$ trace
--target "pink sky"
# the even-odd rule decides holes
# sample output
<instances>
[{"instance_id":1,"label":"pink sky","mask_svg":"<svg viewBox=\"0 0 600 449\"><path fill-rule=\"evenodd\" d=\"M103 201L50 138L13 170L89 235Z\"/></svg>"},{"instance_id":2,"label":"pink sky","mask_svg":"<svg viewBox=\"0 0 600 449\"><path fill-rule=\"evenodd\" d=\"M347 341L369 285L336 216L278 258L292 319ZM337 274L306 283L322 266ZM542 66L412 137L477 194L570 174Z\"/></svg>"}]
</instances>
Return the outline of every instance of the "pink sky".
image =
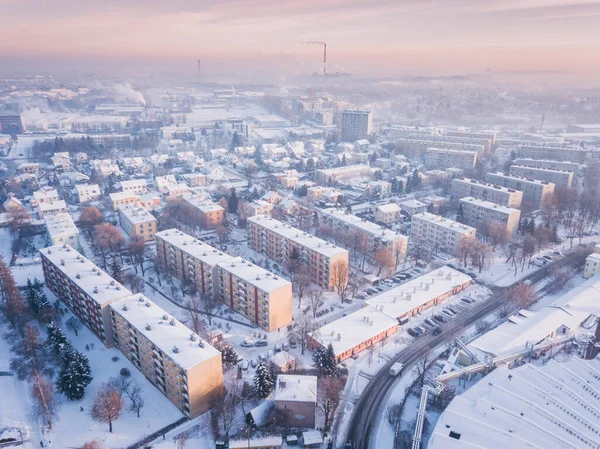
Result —
<instances>
[{"instance_id":1,"label":"pink sky","mask_svg":"<svg viewBox=\"0 0 600 449\"><path fill-rule=\"evenodd\" d=\"M497 70L560 70L600 74L600 1L576 0L131 0L0 0L2 23L0 30L0 57L40 57L74 61L79 58L120 59L131 57L150 61L215 60L242 60L249 65L253 61L282 60L291 66L313 70L319 68L320 48L302 43L311 40L328 41L330 70L369 71L385 72L430 70L460 72L490 68Z\"/></svg>"}]
</instances>

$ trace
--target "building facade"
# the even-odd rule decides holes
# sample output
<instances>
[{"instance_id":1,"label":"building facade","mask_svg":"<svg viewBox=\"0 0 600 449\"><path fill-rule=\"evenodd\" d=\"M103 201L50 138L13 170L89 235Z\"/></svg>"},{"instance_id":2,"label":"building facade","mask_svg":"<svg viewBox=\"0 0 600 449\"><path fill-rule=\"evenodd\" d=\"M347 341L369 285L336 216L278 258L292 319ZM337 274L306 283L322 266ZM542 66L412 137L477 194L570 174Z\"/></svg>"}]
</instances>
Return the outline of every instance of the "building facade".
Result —
<instances>
[{"instance_id":1,"label":"building facade","mask_svg":"<svg viewBox=\"0 0 600 449\"><path fill-rule=\"evenodd\" d=\"M109 306L114 344L143 374L146 378L189 418L193 418L209 410L212 403L223 391L222 361L221 353L167 312L141 294L136 294L114 302Z\"/></svg>"},{"instance_id":2,"label":"building facade","mask_svg":"<svg viewBox=\"0 0 600 449\"><path fill-rule=\"evenodd\" d=\"M268 332L274 332L292 323L292 283L241 258L237 257L218 264L220 298L222 302Z\"/></svg>"},{"instance_id":3,"label":"building facade","mask_svg":"<svg viewBox=\"0 0 600 449\"><path fill-rule=\"evenodd\" d=\"M523 202L528 204L537 209L544 207L550 200L555 188L555 184L544 181L535 180L530 178L525 178L505 175L499 172L497 173L486 173L486 181L512 189L523 191Z\"/></svg>"},{"instance_id":4,"label":"building facade","mask_svg":"<svg viewBox=\"0 0 600 449\"><path fill-rule=\"evenodd\" d=\"M549 182L554 184L558 187L571 188L575 172L552 169L538 168L515 165L511 165L509 174L513 176L532 178L537 180Z\"/></svg>"},{"instance_id":5,"label":"building facade","mask_svg":"<svg viewBox=\"0 0 600 449\"><path fill-rule=\"evenodd\" d=\"M526 158L516 158L513 162L514 165L548 169L569 171L577 173L580 167L578 163L572 162L563 161L545 160Z\"/></svg>"},{"instance_id":6,"label":"building facade","mask_svg":"<svg viewBox=\"0 0 600 449\"><path fill-rule=\"evenodd\" d=\"M58 213L60 214L48 215L43 216L50 245L61 245L66 243L76 250L80 250L79 231L74 222L72 216L68 213Z\"/></svg>"},{"instance_id":7,"label":"building facade","mask_svg":"<svg viewBox=\"0 0 600 449\"><path fill-rule=\"evenodd\" d=\"M525 145L520 148L518 152L519 158L541 159L545 160L566 161L584 165L587 159L589 151L581 148L546 147L544 146L529 146Z\"/></svg>"},{"instance_id":8,"label":"building facade","mask_svg":"<svg viewBox=\"0 0 600 449\"><path fill-rule=\"evenodd\" d=\"M425 151L424 160L425 166L429 169L439 169L444 170L451 167L466 169L474 169L477 161L477 153L472 151L435 148L429 148Z\"/></svg>"},{"instance_id":9,"label":"building facade","mask_svg":"<svg viewBox=\"0 0 600 449\"><path fill-rule=\"evenodd\" d=\"M145 242L153 241L157 228L157 220L153 215L144 208L136 205L125 205L118 208L119 221L122 228L130 237L135 235L143 238Z\"/></svg>"},{"instance_id":10,"label":"building facade","mask_svg":"<svg viewBox=\"0 0 600 449\"><path fill-rule=\"evenodd\" d=\"M521 212L520 210L499 205L492 202L469 197L459 199L459 208L462 208L464 223L477 229L481 232L486 233L489 225L493 223L500 223L504 228L507 235L511 238L515 237L518 229Z\"/></svg>"},{"instance_id":11,"label":"building facade","mask_svg":"<svg viewBox=\"0 0 600 449\"><path fill-rule=\"evenodd\" d=\"M342 112L342 118L341 137L343 142L354 142L358 140L367 138L372 132L372 114L370 110L353 110L347 109Z\"/></svg>"},{"instance_id":12,"label":"building facade","mask_svg":"<svg viewBox=\"0 0 600 449\"><path fill-rule=\"evenodd\" d=\"M214 229L222 225L225 219L225 209L218 204L199 196L190 196L188 197L183 197L183 201L192 208L197 211L200 225L204 230Z\"/></svg>"},{"instance_id":13,"label":"building facade","mask_svg":"<svg viewBox=\"0 0 600 449\"><path fill-rule=\"evenodd\" d=\"M266 216L257 216L248 218L249 232L249 245L255 251L284 266L288 261L295 248L301 260L308 268L312 281L321 287L328 290L334 286L335 282L339 278L335 272L343 266L349 267L348 260L348 251L335 245Z\"/></svg>"},{"instance_id":14,"label":"building facade","mask_svg":"<svg viewBox=\"0 0 600 449\"><path fill-rule=\"evenodd\" d=\"M465 197L471 197L492 202L496 204L518 209L521 205L523 197L523 192L514 189L510 189L502 186L466 178L464 179L452 179L451 197L453 201L457 201Z\"/></svg>"},{"instance_id":15,"label":"building facade","mask_svg":"<svg viewBox=\"0 0 600 449\"><path fill-rule=\"evenodd\" d=\"M422 244L434 249L456 256L459 254L462 241L468 238L476 238L476 229L472 227L426 212L412 216L411 227L411 242Z\"/></svg>"},{"instance_id":16,"label":"building facade","mask_svg":"<svg viewBox=\"0 0 600 449\"><path fill-rule=\"evenodd\" d=\"M84 203L92 201L96 201L102 197L102 192L98 184L78 184L74 186L77 193L79 203Z\"/></svg>"}]
</instances>

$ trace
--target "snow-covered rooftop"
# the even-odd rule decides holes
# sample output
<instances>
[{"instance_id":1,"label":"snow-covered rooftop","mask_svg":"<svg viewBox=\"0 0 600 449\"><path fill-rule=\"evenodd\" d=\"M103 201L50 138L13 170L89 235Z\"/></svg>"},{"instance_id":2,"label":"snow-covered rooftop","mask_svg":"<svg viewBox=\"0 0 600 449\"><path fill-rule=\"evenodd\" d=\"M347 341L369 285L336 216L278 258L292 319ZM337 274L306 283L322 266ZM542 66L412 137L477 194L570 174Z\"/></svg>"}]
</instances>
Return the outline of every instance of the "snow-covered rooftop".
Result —
<instances>
[{"instance_id":1,"label":"snow-covered rooftop","mask_svg":"<svg viewBox=\"0 0 600 449\"><path fill-rule=\"evenodd\" d=\"M123 200L131 198L138 198L140 197L136 194L131 192L125 192L121 191L123 192L118 192L110 193L109 196L112 202L116 201Z\"/></svg>"},{"instance_id":2,"label":"snow-covered rooftop","mask_svg":"<svg viewBox=\"0 0 600 449\"><path fill-rule=\"evenodd\" d=\"M422 212L424 213L417 214L413 216L413 221L416 217L416 219L422 219L429 222L448 229L465 234L469 233L474 233L476 230L472 227L447 218L427 212Z\"/></svg>"},{"instance_id":3,"label":"snow-covered rooftop","mask_svg":"<svg viewBox=\"0 0 600 449\"><path fill-rule=\"evenodd\" d=\"M189 255L203 262L212 267L217 265L222 262L232 259L233 257L175 228L155 233L155 238L164 240L166 242L178 248Z\"/></svg>"},{"instance_id":4,"label":"snow-covered rooftop","mask_svg":"<svg viewBox=\"0 0 600 449\"><path fill-rule=\"evenodd\" d=\"M122 214L133 224L152 222L156 222L156 219L149 211L142 207L137 205L131 204L119 206L119 212Z\"/></svg>"},{"instance_id":5,"label":"snow-covered rooftop","mask_svg":"<svg viewBox=\"0 0 600 449\"><path fill-rule=\"evenodd\" d=\"M264 292L271 292L292 284L289 281L258 266L240 257L236 257L218 264L220 268L240 278L253 285Z\"/></svg>"},{"instance_id":6,"label":"snow-covered rooftop","mask_svg":"<svg viewBox=\"0 0 600 449\"><path fill-rule=\"evenodd\" d=\"M344 353L387 330L398 326L398 321L371 306L367 306L346 316L333 321L323 326L314 332L310 333L310 336L322 345L326 347L331 344L336 355Z\"/></svg>"},{"instance_id":7,"label":"snow-covered rooftop","mask_svg":"<svg viewBox=\"0 0 600 449\"><path fill-rule=\"evenodd\" d=\"M40 253L60 270L83 291L99 304L103 306L121 298L131 295L131 292L90 261L68 245L55 245L40 250Z\"/></svg>"},{"instance_id":8,"label":"snow-covered rooftop","mask_svg":"<svg viewBox=\"0 0 600 449\"><path fill-rule=\"evenodd\" d=\"M44 215L44 220L46 227L47 231L51 238L56 237L62 235L69 235L78 234L79 231L74 222L72 216L68 213L57 213L57 214Z\"/></svg>"},{"instance_id":9,"label":"snow-covered rooftop","mask_svg":"<svg viewBox=\"0 0 600 449\"><path fill-rule=\"evenodd\" d=\"M471 197L464 197L458 201L471 204L487 209L493 209L497 211L508 215L514 213L521 212L517 209L516 209L501 205L488 201L475 198Z\"/></svg>"},{"instance_id":10,"label":"snow-covered rooftop","mask_svg":"<svg viewBox=\"0 0 600 449\"><path fill-rule=\"evenodd\" d=\"M487 174L485 178L493 182L495 178L496 179L500 179L521 182L526 184L545 185L555 185L546 181L543 181L531 178L512 175L506 175L501 172L491 172Z\"/></svg>"},{"instance_id":11,"label":"snow-covered rooftop","mask_svg":"<svg viewBox=\"0 0 600 449\"><path fill-rule=\"evenodd\" d=\"M38 206L40 211L42 212L56 210L67 210L67 206L65 201L63 200L54 200L56 201L48 202L44 202L39 204Z\"/></svg>"},{"instance_id":12,"label":"snow-covered rooftop","mask_svg":"<svg viewBox=\"0 0 600 449\"><path fill-rule=\"evenodd\" d=\"M184 197L184 200L191 205L203 212L224 211L224 208L218 204L212 201L206 199L206 197L202 195L194 195L192 196L188 196Z\"/></svg>"},{"instance_id":13,"label":"snow-covered rooftop","mask_svg":"<svg viewBox=\"0 0 600 449\"><path fill-rule=\"evenodd\" d=\"M248 439L234 440L229 440L228 445L229 449L248 449L279 447L283 444L282 436L275 435L273 436L269 436L253 438L249 440Z\"/></svg>"},{"instance_id":14,"label":"snow-covered rooftop","mask_svg":"<svg viewBox=\"0 0 600 449\"><path fill-rule=\"evenodd\" d=\"M258 215L253 217L248 218L248 222L255 223L297 243L297 244L329 257L348 252L348 251L331 243L325 241L308 233L302 231L281 222L270 217L262 215Z\"/></svg>"},{"instance_id":15,"label":"snow-covered rooftop","mask_svg":"<svg viewBox=\"0 0 600 449\"><path fill-rule=\"evenodd\" d=\"M385 213L389 213L400 212L401 208L395 203L387 203L389 204L385 204L377 206L377 208L380 212Z\"/></svg>"},{"instance_id":16,"label":"snow-covered rooftop","mask_svg":"<svg viewBox=\"0 0 600 449\"><path fill-rule=\"evenodd\" d=\"M583 361L575 356L564 362L558 362L554 358L544 365L527 364L511 370L504 367L497 368L460 396L455 397L439 418L428 444L428 449L459 449L492 448L530 449L534 448L553 449L570 449L597 448L600 437L598 422L600 418L600 403L597 386L600 375L600 363L598 359Z\"/></svg>"},{"instance_id":17,"label":"snow-covered rooftop","mask_svg":"<svg viewBox=\"0 0 600 449\"><path fill-rule=\"evenodd\" d=\"M301 375L294 375L280 374L277 377L274 393L274 397L275 401L284 401L305 402L316 403L317 397L317 376Z\"/></svg>"},{"instance_id":18,"label":"snow-covered rooftop","mask_svg":"<svg viewBox=\"0 0 600 449\"><path fill-rule=\"evenodd\" d=\"M483 181L466 178L460 179L456 178L452 180L453 183L475 185L491 189L502 192L509 193L515 193L520 191L495 184Z\"/></svg>"},{"instance_id":19,"label":"snow-covered rooftop","mask_svg":"<svg viewBox=\"0 0 600 449\"><path fill-rule=\"evenodd\" d=\"M405 315L410 311L427 303L434 298L450 293L458 286L471 281L471 277L463 273L446 266L440 268L416 278L404 284L381 293L367 300L366 303L374 307L390 317L395 318L399 318Z\"/></svg>"},{"instance_id":20,"label":"snow-covered rooftop","mask_svg":"<svg viewBox=\"0 0 600 449\"><path fill-rule=\"evenodd\" d=\"M141 294L135 294L112 303L110 306L113 311L122 317L179 366L184 369L189 369L208 359L219 356L220 352L170 314Z\"/></svg>"},{"instance_id":21,"label":"snow-covered rooftop","mask_svg":"<svg viewBox=\"0 0 600 449\"><path fill-rule=\"evenodd\" d=\"M121 186L123 190L138 188L145 188L147 184L146 180L144 179L135 179L131 180L128 180L120 181Z\"/></svg>"},{"instance_id":22,"label":"snow-covered rooftop","mask_svg":"<svg viewBox=\"0 0 600 449\"><path fill-rule=\"evenodd\" d=\"M527 344L536 344L553 334L564 326L572 333L585 332L580 326L591 314L600 315L600 304L598 300L600 288L600 278L594 276L555 300L554 302L536 312L526 311L519 311L502 324L474 340L469 345L472 349L499 356L515 350L525 348Z\"/></svg>"},{"instance_id":23,"label":"snow-covered rooftop","mask_svg":"<svg viewBox=\"0 0 600 449\"><path fill-rule=\"evenodd\" d=\"M375 235L385 241L394 241L408 238L403 235L376 224L370 221L361 218L355 215L347 213L343 210L333 208L329 208L321 211L323 215L332 217L349 225L360 229L365 232Z\"/></svg>"},{"instance_id":24,"label":"snow-covered rooftop","mask_svg":"<svg viewBox=\"0 0 600 449\"><path fill-rule=\"evenodd\" d=\"M407 208L411 208L426 207L427 205L413 198L406 200L399 203L400 205L405 207Z\"/></svg>"}]
</instances>

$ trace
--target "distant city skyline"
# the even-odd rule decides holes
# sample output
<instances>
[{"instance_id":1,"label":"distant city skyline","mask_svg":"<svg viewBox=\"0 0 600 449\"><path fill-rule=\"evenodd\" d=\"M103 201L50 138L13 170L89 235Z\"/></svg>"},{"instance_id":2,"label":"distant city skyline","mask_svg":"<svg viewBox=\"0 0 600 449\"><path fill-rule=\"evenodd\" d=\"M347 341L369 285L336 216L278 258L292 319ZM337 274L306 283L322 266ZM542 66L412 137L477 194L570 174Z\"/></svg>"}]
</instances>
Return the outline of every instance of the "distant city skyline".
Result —
<instances>
[{"instance_id":1,"label":"distant city skyline","mask_svg":"<svg viewBox=\"0 0 600 449\"><path fill-rule=\"evenodd\" d=\"M321 48L303 43L315 40L328 42L328 71L346 71L369 74L426 71L457 73L490 69L497 71L561 71L592 75L600 73L600 34L597 29L600 18L600 1L578 0L394 0L173 0L168 2L153 0L86 2L67 0L44 2L29 0L6 0L2 6L3 25L0 29L0 57L15 64L20 62L50 64L54 60L63 64L89 64L95 61L126 61L130 58L141 63L171 63L177 66L189 60L189 71L194 70L196 58L201 58L209 68L220 63L234 67L236 62L252 72L257 64L291 73L319 71L321 65Z\"/></svg>"}]
</instances>

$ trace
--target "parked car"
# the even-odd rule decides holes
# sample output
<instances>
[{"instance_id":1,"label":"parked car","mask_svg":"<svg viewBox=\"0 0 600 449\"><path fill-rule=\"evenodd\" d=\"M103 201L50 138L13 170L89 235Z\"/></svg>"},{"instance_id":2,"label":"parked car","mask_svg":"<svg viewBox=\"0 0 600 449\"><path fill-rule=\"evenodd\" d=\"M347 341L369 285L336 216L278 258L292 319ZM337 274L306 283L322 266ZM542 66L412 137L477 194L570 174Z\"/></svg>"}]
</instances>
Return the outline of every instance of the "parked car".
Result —
<instances>
[{"instance_id":1,"label":"parked car","mask_svg":"<svg viewBox=\"0 0 600 449\"><path fill-rule=\"evenodd\" d=\"M263 347L268 346L268 342L264 340L259 340L253 345L256 347Z\"/></svg>"},{"instance_id":2,"label":"parked car","mask_svg":"<svg viewBox=\"0 0 600 449\"><path fill-rule=\"evenodd\" d=\"M424 321L424 323L432 327L437 327L438 324L431 318L426 318Z\"/></svg>"},{"instance_id":3,"label":"parked car","mask_svg":"<svg viewBox=\"0 0 600 449\"><path fill-rule=\"evenodd\" d=\"M391 279L393 280L392 281L395 283L400 283L404 280L399 277L395 277Z\"/></svg>"},{"instance_id":4,"label":"parked car","mask_svg":"<svg viewBox=\"0 0 600 449\"><path fill-rule=\"evenodd\" d=\"M452 317L455 315L452 312L446 309L444 309L443 308L442 313L446 314L448 317Z\"/></svg>"},{"instance_id":5,"label":"parked car","mask_svg":"<svg viewBox=\"0 0 600 449\"><path fill-rule=\"evenodd\" d=\"M290 348L295 349L297 348L297 342L294 340L290 340L290 344L289 342Z\"/></svg>"},{"instance_id":6,"label":"parked car","mask_svg":"<svg viewBox=\"0 0 600 449\"><path fill-rule=\"evenodd\" d=\"M376 289L378 292L382 292L386 289L383 286L379 285L375 287L375 291Z\"/></svg>"},{"instance_id":7,"label":"parked car","mask_svg":"<svg viewBox=\"0 0 600 449\"><path fill-rule=\"evenodd\" d=\"M547 255L542 256L542 258L548 260L548 261L552 261L553 259L552 257L546 254Z\"/></svg>"},{"instance_id":8,"label":"parked car","mask_svg":"<svg viewBox=\"0 0 600 449\"><path fill-rule=\"evenodd\" d=\"M448 306L447 308L452 312L455 314L458 314L459 312L455 306Z\"/></svg>"},{"instance_id":9,"label":"parked car","mask_svg":"<svg viewBox=\"0 0 600 449\"><path fill-rule=\"evenodd\" d=\"M377 288L372 287L370 287L365 291L370 295L380 292L376 289Z\"/></svg>"},{"instance_id":10,"label":"parked car","mask_svg":"<svg viewBox=\"0 0 600 449\"><path fill-rule=\"evenodd\" d=\"M433 316L434 320L438 321L439 323L443 323L447 322L447 318L446 318L439 314L437 314Z\"/></svg>"},{"instance_id":11,"label":"parked car","mask_svg":"<svg viewBox=\"0 0 600 449\"><path fill-rule=\"evenodd\" d=\"M282 347L283 351L287 351L285 352L289 351L289 347L290 347L287 343L283 343Z\"/></svg>"},{"instance_id":12,"label":"parked car","mask_svg":"<svg viewBox=\"0 0 600 449\"><path fill-rule=\"evenodd\" d=\"M254 346L254 342L251 340L244 340L241 344L242 347L252 347Z\"/></svg>"},{"instance_id":13,"label":"parked car","mask_svg":"<svg viewBox=\"0 0 600 449\"><path fill-rule=\"evenodd\" d=\"M255 359L251 359L250 363L252 367L252 368L256 368L258 364L257 363Z\"/></svg>"},{"instance_id":14,"label":"parked car","mask_svg":"<svg viewBox=\"0 0 600 449\"><path fill-rule=\"evenodd\" d=\"M432 334L434 335L438 335L442 333L442 331L441 327L437 327L433 330Z\"/></svg>"},{"instance_id":15,"label":"parked car","mask_svg":"<svg viewBox=\"0 0 600 449\"><path fill-rule=\"evenodd\" d=\"M343 302L349 304L353 303L353 299L351 298L344 298Z\"/></svg>"},{"instance_id":16,"label":"parked car","mask_svg":"<svg viewBox=\"0 0 600 449\"><path fill-rule=\"evenodd\" d=\"M413 337L419 337L421 334L414 329L412 328L408 328L407 331L408 334Z\"/></svg>"},{"instance_id":17,"label":"parked car","mask_svg":"<svg viewBox=\"0 0 600 449\"><path fill-rule=\"evenodd\" d=\"M367 294L365 293L359 293L355 295L355 298L360 300L364 300L367 296Z\"/></svg>"},{"instance_id":18,"label":"parked car","mask_svg":"<svg viewBox=\"0 0 600 449\"><path fill-rule=\"evenodd\" d=\"M421 326L415 326L414 329L422 334L425 334L427 331L427 329Z\"/></svg>"},{"instance_id":19,"label":"parked car","mask_svg":"<svg viewBox=\"0 0 600 449\"><path fill-rule=\"evenodd\" d=\"M274 348L276 354L277 353L278 353L282 351L282 347L281 344L276 344Z\"/></svg>"}]
</instances>

